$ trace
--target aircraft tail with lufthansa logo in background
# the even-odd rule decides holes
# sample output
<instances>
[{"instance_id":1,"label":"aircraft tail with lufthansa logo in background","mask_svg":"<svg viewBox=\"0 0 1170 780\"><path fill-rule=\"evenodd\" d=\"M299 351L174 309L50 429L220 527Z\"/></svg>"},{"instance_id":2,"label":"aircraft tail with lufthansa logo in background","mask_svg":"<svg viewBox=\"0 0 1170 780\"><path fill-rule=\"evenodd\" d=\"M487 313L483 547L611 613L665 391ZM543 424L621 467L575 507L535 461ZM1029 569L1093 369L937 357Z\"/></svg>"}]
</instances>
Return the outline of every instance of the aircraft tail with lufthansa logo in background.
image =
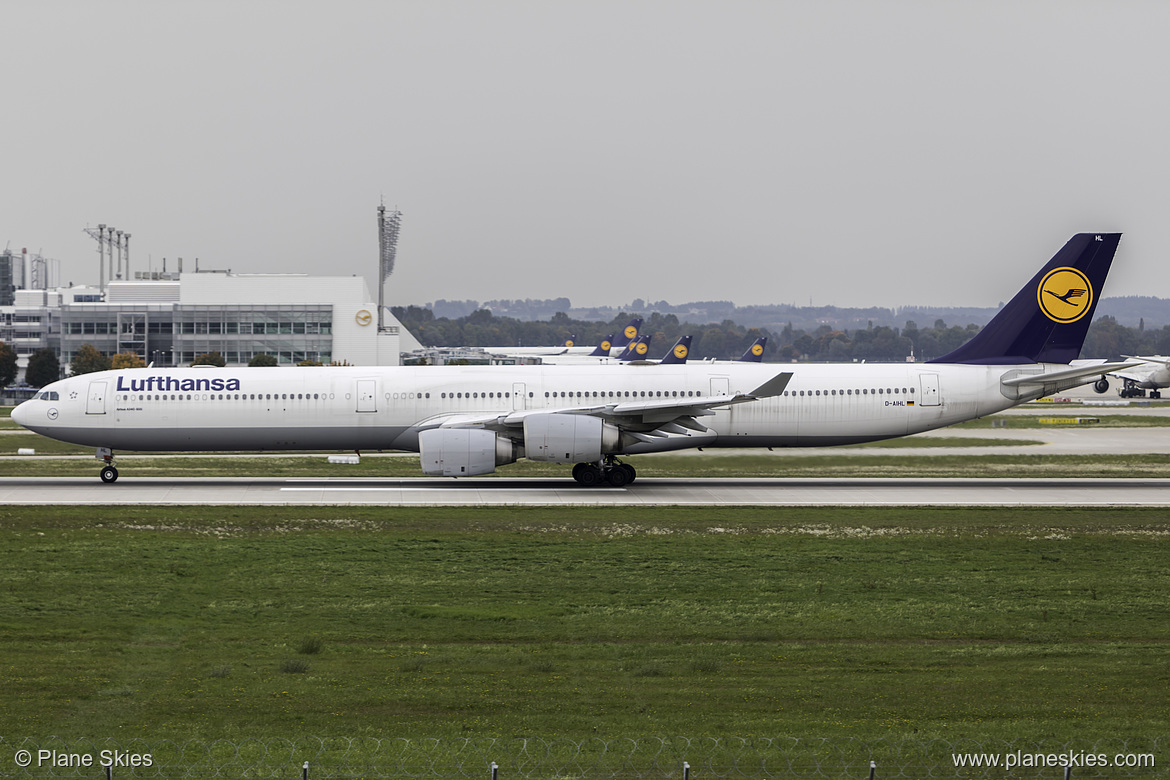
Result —
<instances>
[{"instance_id":1,"label":"aircraft tail with lufthansa logo in background","mask_svg":"<svg viewBox=\"0 0 1170 780\"><path fill-rule=\"evenodd\" d=\"M629 343L618 357L618 360L624 362L648 360L647 358L651 336L648 334L637 337L634 341Z\"/></svg>"},{"instance_id":2,"label":"aircraft tail with lufthansa logo in background","mask_svg":"<svg viewBox=\"0 0 1170 780\"><path fill-rule=\"evenodd\" d=\"M660 362L660 364L681 364L686 363L693 337L689 335L683 335L676 343Z\"/></svg>"},{"instance_id":3,"label":"aircraft tail with lufthansa logo in background","mask_svg":"<svg viewBox=\"0 0 1170 780\"><path fill-rule=\"evenodd\" d=\"M598 345L588 356L591 357L608 357L612 348L614 337L613 333L607 335L600 341Z\"/></svg>"},{"instance_id":4,"label":"aircraft tail with lufthansa logo in background","mask_svg":"<svg viewBox=\"0 0 1170 780\"><path fill-rule=\"evenodd\" d=\"M612 347L617 350L621 351L628 347L629 344L638 338L643 322L643 318L639 317L635 317L630 320L617 337L612 339Z\"/></svg>"},{"instance_id":5,"label":"aircraft tail with lufthansa logo in background","mask_svg":"<svg viewBox=\"0 0 1170 780\"><path fill-rule=\"evenodd\" d=\"M763 355L765 351L767 342L767 337L759 337L752 344L738 360L738 362L762 362Z\"/></svg>"},{"instance_id":6,"label":"aircraft tail with lufthansa logo in background","mask_svg":"<svg viewBox=\"0 0 1170 780\"><path fill-rule=\"evenodd\" d=\"M1120 239L1121 233L1084 233L1073 236L1056 254L975 337L950 353L926 362L945 364L1007 365L1038 363L1068 364L1078 358Z\"/></svg>"}]
</instances>

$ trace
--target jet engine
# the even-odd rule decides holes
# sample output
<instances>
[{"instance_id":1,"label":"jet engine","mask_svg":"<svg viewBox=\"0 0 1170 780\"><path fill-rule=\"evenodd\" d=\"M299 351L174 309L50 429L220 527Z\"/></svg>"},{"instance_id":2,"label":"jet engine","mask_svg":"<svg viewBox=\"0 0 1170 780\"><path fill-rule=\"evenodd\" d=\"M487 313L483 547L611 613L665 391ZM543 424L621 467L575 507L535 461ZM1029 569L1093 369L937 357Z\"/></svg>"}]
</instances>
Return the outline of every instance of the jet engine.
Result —
<instances>
[{"instance_id":1,"label":"jet engine","mask_svg":"<svg viewBox=\"0 0 1170 780\"><path fill-rule=\"evenodd\" d=\"M437 428L419 432L418 437L421 466L424 474L435 476L469 476L492 473L497 466L513 462L519 457L518 449L512 441L489 430L473 428Z\"/></svg>"},{"instance_id":2,"label":"jet engine","mask_svg":"<svg viewBox=\"0 0 1170 780\"><path fill-rule=\"evenodd\" d=\"M601 460L603 454L611 454L619 451L621 435L618 428L596 417L585 415L557 413L530 415L524 418L524 439L526 456L529 460L562 463L595 462Z\"/></svg>"}]
</instances>

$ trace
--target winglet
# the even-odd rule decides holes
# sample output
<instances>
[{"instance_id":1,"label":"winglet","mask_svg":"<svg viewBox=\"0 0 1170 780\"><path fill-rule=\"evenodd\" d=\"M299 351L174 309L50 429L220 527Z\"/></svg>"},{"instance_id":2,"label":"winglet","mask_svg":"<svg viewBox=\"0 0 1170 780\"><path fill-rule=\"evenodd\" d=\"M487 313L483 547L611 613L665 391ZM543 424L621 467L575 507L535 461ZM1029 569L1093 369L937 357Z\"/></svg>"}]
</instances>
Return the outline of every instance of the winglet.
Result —
<instances>
[{"instance_id":1,"label":"winglet","mask_svg":"<svg viewBox=\"0 0 1170 780\"><path fill-rule=\"evenodd\" d=\"M793 372L783 372L778 374L748 394L755 398L764 398L777 396L783 393L793 376Z\"/></svg>"}]
</instances>

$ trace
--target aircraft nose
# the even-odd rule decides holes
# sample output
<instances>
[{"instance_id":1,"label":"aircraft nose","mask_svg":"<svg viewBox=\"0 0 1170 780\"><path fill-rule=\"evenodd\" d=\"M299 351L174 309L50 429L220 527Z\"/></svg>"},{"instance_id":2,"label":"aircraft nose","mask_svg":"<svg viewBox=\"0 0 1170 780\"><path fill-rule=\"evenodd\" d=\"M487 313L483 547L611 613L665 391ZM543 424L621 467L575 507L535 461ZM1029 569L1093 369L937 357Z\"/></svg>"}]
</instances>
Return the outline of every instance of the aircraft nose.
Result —
<instances>
[{"instance_id":1,"label":"aircraft nose","mask_svg":"<svg viewBox=\"0 0 1170 780\"><path fill-rule=\"evenodd\" d=\"M27 428L31 415L31 410L29 409L30 401L25 401L14 408L10 413L11 419L19 425Z\"/></svg>"}]
</instances>

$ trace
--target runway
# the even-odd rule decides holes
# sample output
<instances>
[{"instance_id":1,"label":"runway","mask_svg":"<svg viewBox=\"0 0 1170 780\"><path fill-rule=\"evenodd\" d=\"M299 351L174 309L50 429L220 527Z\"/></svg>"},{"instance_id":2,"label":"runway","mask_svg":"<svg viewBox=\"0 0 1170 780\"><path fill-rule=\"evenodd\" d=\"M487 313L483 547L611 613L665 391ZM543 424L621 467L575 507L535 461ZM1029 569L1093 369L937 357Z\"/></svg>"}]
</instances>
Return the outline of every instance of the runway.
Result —
<instances>
[{"instance_id":1,"label":"runway","mask_svg":"<svg viewBox=\"0 0 1170 780\"><path fill-rule=\"evenodd\" d=\"M137 478L128 476L109 486L92 477L0 478L0 502L10 505L127 505L150 506L183 505L292 506L318 505L403 507L408 506L812 506L1170 506L1170 479L855 479L715 479L641 478L626 488L582 488L570 479L542 478L519 479L493 478L332 479L310 478Z\"/></svg>"}]
</instances>

